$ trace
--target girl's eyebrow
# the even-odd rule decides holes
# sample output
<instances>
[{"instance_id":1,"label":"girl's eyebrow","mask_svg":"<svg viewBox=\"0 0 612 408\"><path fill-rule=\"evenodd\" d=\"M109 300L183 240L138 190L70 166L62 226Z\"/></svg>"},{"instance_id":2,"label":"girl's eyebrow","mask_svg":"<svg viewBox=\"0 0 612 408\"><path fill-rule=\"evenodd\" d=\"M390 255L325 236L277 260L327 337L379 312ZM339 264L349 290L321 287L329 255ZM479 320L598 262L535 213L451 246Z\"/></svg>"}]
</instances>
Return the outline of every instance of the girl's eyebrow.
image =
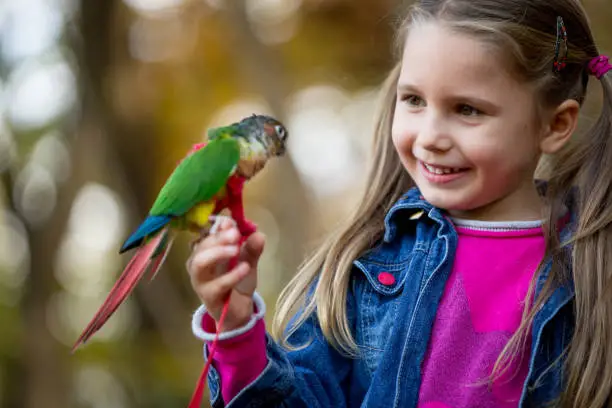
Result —
<instances>
[{"instance_id":1,"label":"girl's eyebrow","mask_svg":"<svg viewBox=\"0 0 612 408\"><path fill-rule=\"evenodd\" d=\"M397 90L399 92L407 92L420 93L420 90L414 85L407 83L398 83Z\"/></svg>"},{"instance_id":2,"label":"girl's eyebrow","mask_svg":"<svg viewBox=\"0 0 612 408\"><path fill-rule=\"evenodd\" d=\"M489 100L469 95L459 95L461 94L451 96L447 99L452 102L470 105L474 105L476 107L481 107L489 113L496 113L500 111L501 107L497 104L494 103Z\"/></svg>"}]
</instances>

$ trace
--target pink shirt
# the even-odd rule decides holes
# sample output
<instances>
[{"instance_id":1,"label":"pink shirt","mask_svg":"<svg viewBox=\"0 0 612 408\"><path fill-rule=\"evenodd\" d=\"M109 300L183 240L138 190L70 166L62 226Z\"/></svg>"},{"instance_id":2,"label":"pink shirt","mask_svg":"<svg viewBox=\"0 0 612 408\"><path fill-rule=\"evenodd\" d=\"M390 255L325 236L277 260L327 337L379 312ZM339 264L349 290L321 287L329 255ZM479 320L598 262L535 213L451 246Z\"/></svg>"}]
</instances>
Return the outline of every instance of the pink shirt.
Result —
<instances>
[{"instance_id":1,"label":"pink shirt","mask_svg":"<svg viewBox=\"0 0 612 408\"><path fill-rule=\"evenodd\" d=\"M490 385L489 381L494 363L512 335L518 329L522 316L524 304L530 282L545 251L545 240L541 226L533 228L534 223L515 223L524 227L490 223L462 222L455 220L459 239L453 267L438 308L428 348L422 367L422 379L419 396L418 408L517 407L528 371L530 340L528 336L520 355L512 361L507 371Z\"/></svg>"},{"instance_id":2,"label":"pink shirt","mask_svg":"<svg viewBox=\"0 0 612 408\"><path fill-rule=\"evenodd\" d=\"M226 404L244 388L256 379L267 365L265 326L263 320L258 320L253 328L236 337L218 341L212 363L220 375L221 391L223 399ZM202 327L206 332L214 333L216 329L216 324L211 315L205 314L202 320Z\"/></svg>"},{"instance_id":3,"label":"pink shirt","mask_svg":"<svg viewBox=\"0 0 612 408\"><path fill-rule=\"evenodd\" d=\"M509 407L517 407L527 373L530 342L528 337L522 354L501 379L494 382L490 390L486 382L497 357L521 321L523 306L530 280L544 255L545 243L540 223L517 223L513 224L465 222L455 220L459 238L454 265L438 309L428 349L422 368L422 379L418 408ZM223 400L227 403L240 391L260 375L267 363L264 322L260 319L253 329L235 338L219 342L212 362L220 375ZM214 332L214 322L207 314L203 320L204 328Z\"/></svg>"}]
</instances>

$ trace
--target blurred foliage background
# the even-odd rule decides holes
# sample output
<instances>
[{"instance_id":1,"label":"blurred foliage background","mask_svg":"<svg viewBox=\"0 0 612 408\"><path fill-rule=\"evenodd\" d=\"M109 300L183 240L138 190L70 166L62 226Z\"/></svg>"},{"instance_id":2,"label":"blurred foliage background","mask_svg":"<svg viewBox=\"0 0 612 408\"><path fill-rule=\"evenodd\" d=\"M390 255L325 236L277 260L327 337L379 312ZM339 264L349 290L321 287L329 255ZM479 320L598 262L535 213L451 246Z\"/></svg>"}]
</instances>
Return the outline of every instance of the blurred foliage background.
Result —
<instances>
[{"instance_id":1,"label":"blurred foliage background","mask_svg":"<svg viewBox=\"0 0 612 408\"><path fill-rule=\"evenodd\" d=\"M61 408L186 407L203 362L200 343L190 333L190 315L198 305L184 270L189 237L182 237L159 276L151 284L143 284L88 346L70 356L69 347L97 308L129 257L117 255L120 243L144 217L162 183L192 144L201 141L207 127L225 124L255 112L272 114L285 122L290 130L289 156L272 164L246 188L247 213L269 237L261 268L259 289L272 309L276 296L313 244L353 205L367 161L377 86L391 65L392 27L400 0L0 0L0 407ZM603 49L611 49L612 8L607 0L587 0L586 4Z\"/></svg>"}]
</instances>

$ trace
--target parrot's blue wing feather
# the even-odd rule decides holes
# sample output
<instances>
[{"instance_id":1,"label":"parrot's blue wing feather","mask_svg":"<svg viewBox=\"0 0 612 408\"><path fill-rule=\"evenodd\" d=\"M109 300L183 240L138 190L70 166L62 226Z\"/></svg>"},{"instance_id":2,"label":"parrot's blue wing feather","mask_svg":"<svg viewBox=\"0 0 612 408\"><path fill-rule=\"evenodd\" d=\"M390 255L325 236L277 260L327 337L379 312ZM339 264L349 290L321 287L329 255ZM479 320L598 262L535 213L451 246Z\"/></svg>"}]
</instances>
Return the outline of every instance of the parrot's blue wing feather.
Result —
<instances>
[{"instance_id":1,"label":"parrot's blue wing feather","mask_svg":"<svg viewBox=\"0 0 612 408\"><path fill-rule=\"evenodd\" d=\"M142 222L138 228L124 243L119 252L122 253L136 247L140 246L146 236L150 236L158 231L168 224L171 221L172 217L165 215L158 216L149 216Z\"/></svg>"}]
</instances>

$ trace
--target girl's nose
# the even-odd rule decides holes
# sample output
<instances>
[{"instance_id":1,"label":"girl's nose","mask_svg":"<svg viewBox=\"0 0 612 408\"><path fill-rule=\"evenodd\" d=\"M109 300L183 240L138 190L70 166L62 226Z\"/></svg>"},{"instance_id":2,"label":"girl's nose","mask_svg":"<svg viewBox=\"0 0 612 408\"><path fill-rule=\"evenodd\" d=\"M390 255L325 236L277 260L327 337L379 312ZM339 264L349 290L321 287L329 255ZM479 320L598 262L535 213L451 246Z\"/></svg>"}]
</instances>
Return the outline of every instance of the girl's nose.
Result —
<instances>
[{"instance_id":1,"label":"girl's nose","mask_svg":"<svg viewBox=\"0 0 612 408\"><path fill-rule=\"evenodd\" d=\"M435 114L428 114L426 119L422 123L417 136L416 143L422 148L429 151L444 152L449 150L453 147L452 139L449 134L443 118Z\"/></svg>"}]
</instances>

